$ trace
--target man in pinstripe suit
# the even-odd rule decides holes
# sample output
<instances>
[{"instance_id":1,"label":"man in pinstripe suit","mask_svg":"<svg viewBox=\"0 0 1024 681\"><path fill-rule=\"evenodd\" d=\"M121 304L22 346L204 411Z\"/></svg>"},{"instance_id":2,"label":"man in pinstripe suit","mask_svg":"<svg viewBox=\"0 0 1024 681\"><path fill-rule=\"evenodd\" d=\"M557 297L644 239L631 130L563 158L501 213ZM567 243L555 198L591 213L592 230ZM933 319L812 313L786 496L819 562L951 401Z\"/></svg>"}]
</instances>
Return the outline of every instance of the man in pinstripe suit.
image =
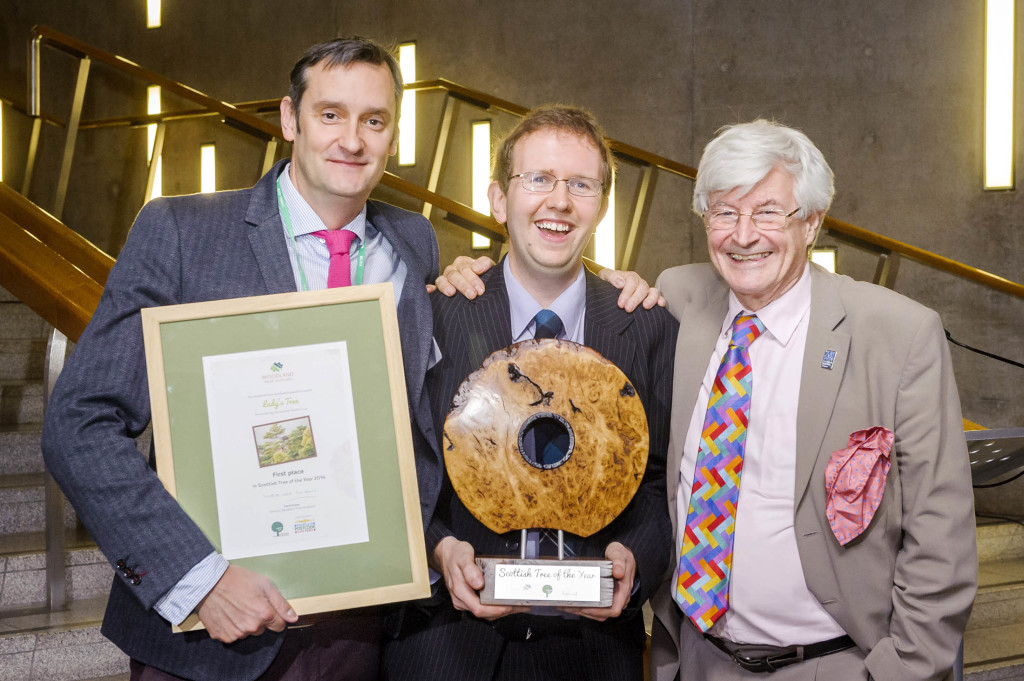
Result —
<instances>
[{"instance_id":1,"label":"man in pinstripe suit","mask_svg":"<svg viewBox=\"0 0 1024 681\"><path fill-rule=\"evenodd\" d=\"M482 525L460 502L446 477L426 539L433 569L445 577L430 604L407 606L400 631L385 651L385 670L392 679L640 679L645 635L640 609L669 563L671 539L663 498L672 359L678 324L660 307L628 314L617 307L618 291L585 271L581 254L606 210L614 167L611 153L595 119L580 109L556 106L533 110L509 133L499 148L489 192L493 214L508 227L510 248L507 258L483 277L487 292L473 300L433 294L434 334L443 358L427 375L427 387L437 424L441 426L456 388L491 352L540 334L541 321L556 313L555 337L583 343L610 359L626 373L645 405L650 426L650 457L643 483L629 507L607 528L578 544L579 555L603 555L613 563L614 603L608 608L571 609L554 614L532 613L523 608L483 605L478 596L484 577L473 561L476 555L519 555L519 534L497 535Z\"/></svg>"}]
</instances>

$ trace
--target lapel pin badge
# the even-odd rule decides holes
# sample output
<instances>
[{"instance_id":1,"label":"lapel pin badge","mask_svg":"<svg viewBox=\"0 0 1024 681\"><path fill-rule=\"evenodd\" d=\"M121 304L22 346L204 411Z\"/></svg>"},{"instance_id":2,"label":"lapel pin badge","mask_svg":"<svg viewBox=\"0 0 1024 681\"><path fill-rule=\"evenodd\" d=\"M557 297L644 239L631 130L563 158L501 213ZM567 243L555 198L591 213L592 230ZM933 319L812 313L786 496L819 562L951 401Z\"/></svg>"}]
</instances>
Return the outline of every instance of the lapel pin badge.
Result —
<instances>
[{"instance_id":1,"label":"lapel pin badge","mask_svg":"<svg viewBox=\"0 0 1024 681\"><path fill-rule=\"evenodd\" d=\"M836 350L826 350L823 357L821 364L821 368L831 370L833 367L836 355Z\"/></svg>"}]
</instances>

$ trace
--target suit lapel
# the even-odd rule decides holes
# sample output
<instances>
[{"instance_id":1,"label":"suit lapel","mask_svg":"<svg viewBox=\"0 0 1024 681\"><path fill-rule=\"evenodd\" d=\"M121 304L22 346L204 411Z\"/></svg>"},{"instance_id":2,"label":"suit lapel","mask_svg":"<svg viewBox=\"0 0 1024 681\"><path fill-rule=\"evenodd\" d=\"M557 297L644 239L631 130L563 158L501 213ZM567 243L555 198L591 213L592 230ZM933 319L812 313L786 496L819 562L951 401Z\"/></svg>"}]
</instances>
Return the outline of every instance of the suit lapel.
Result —
<instances>
[{"instance_id":1,"label":"suit lapel","mask_svg":"<svg viewBox=\"0 0 1024 681\"><path fill-rule=\"evenodd\" d=\"M282 160L254 186L245 220L254 227L248 231L249 242L268 293L294 292L296 287L277 200L276 181L286 162Z\"/></svg>"},{"instance_id":2,"label":"suit lapel","mask_svg":"<svg viewBox=\"0 0 1024 681\"><path fill-rule=\"evenodd\" d=\"M470 367L476 368L481 366L486 358L495 350L510 346L513 342L512 336L508 293L505 284L502 260L482 277L486 293L463 306L458 322L469 330L467 335L469 362Z\"/></svg>"},{"instance_id":3,"label":"suit lapel","mask_svg":"<svg viewBox=\"0 0 1024 681\"><path fill-rule=\"evenodd\" d=\"M585 271L586 283L586 310L584 318L584 344L602 355L625 372L632 366L636 350L635 345L623 335L625 331L634 321L633 316L617 306L619 291L603 282L589 271Z\"/></svg>"},{"instance_id":4,"label":"suit lapel","mask_svg":"<svg viewBox=\"0 0 1024 681\"><path fill-rule=\"evenodd\" d=\"M837 289L830 275L812 265L812 301L802 369L797 421L797 453L795 477L795 505L799 505L809 483L839 392L849 352L850 335L836 330L846 314ZM833 353L831 368L827 368L826 353Z\"/></svg>"},{"instance_id":5,"label":"suit lapel","mask_svg":"<svg viewBox=\"0 0 1024 681\"><path fill-rule=\"evenodd\" d=\"M427 362L430 352L433 329L431 307L426 296L422 275L423 269L416 265L423 257L408 240L402 230L377 209L372 201L367 201L367 219L388 241L401 261L405 262L407 270L401 299L398 305L399 328L406 373L407 390L414 410L420 405ZM423 423L430 423L428 417Z\"/></svg>"},{"instance_id":6,"label":"suit lapel","mask_svg":"<svg viewBox=\"0 0 1024 681\"><path fill-rule=\"evenodd\" d=\"M670 497L674 497L679 478L683 441L698 398L701 385L728 309L728 289L724 283L719 289L708 291L706 303L702 306L687 307L682 310L676 353L672 406L672 422L674 426L673 450L669 452L668 475Z\"/></svg>"}]
</instances>

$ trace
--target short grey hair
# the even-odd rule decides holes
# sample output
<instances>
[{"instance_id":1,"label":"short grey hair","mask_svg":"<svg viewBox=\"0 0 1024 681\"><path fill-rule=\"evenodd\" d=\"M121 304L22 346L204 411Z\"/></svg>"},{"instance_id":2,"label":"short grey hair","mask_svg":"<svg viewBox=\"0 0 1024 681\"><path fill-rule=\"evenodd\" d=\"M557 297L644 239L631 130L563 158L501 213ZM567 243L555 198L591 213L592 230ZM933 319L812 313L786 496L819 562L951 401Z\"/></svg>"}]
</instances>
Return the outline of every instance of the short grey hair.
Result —
<instances>
[{"instance_id":1,"label":"short grey hair","mask_svg":"<svg viewBox=\"0 0 1024 681\"><path fill-rule=\"evenodd\" d=\"M746 194L776 167L782 167L794 177L794 198L801 209L797 216L804 218L813 213L826 213L834 197L834 176L822 153L804 133L773 121L759 119L751 122L727 126L720 129L713 140L706 146L698 168L693 197L693 211L702 216L708 208L710 194L739 188Z\"/></svg>"}]
</instances>

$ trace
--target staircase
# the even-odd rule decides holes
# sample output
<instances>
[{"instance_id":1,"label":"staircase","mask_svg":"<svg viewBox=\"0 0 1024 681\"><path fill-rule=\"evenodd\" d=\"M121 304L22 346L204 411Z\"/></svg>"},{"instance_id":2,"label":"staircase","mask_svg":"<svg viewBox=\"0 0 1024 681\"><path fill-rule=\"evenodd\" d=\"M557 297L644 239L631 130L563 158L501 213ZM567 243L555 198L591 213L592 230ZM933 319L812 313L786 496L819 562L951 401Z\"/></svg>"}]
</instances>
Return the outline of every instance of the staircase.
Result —
<instances>
[{"instance_id":1,"label":"staircase","mask_svg":"<svg viewBox=\"0 0 1024 681\"><path fill-rule=\"evenodd\" d=\"M66 560L69 606L64 612L32 613L46 602L44 539L43 465L39 445L43 408L43 361L48 326L38 317L0 287L0 681L126 681L128 659L98 632L111 579L111 568L80 525L69 505L65 509L65 529L68 545ZM972 681L1024 681L1024 524L978 519L979 590L965 638L965 679Z\"/></svg>"},{"instance_id":2,"label":"staircase","mask_svg":"<svg viewBox=\"0 0 1024 681\"><path fill-rule=\"evenodd\" d=\"M39 614L46 602L44 474L40 443L44 396L43 365L48 327L44 321L0 287L0 681L68 681L82 679L116 681L127 679L128 659L98 632L113 571L78 522L69 504L65 506L64 523L68 549L65 560L69 606L65 611Z\"/></svg>"},{"instance_id":3,"label":"staircase","mask_svg":"<svg viewBox=\"0 0 1024 681\"><path fill-rule=\"evenodd\" d=\"M965 678L974 681L1024 681L1024 525L1011 522L995 521L978 518L979 589L965 636L964 651Z\"/></svg>"}]
</instances>

